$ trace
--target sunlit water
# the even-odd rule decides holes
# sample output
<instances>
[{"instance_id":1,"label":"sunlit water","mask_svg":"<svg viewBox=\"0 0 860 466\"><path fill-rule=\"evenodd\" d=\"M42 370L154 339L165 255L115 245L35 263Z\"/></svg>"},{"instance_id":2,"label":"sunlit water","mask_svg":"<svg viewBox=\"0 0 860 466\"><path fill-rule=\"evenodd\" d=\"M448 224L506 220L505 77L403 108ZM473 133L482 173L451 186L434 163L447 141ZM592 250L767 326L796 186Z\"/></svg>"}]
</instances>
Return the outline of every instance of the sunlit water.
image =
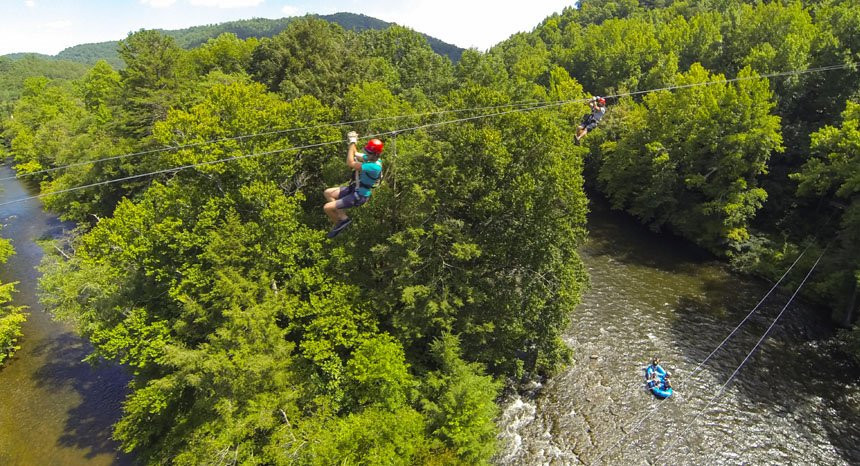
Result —
<instances>
[{"instance_id":1,"label":"sunlit water","mask_svg":"<svg viewBox=\"0 0 860 466\"><path fill-rule=\"evenodd\" d=\"M0 235L11 240L16 251L7 264L0 267L0 282L18 281L14 304L28 306L30 316L23 329L22 347L0 372L0 465L98 465L131 463L127 456L117 452L117 444L111 440L111 427L118 419L128 377L121 368L109 365L95 368L81 361L89 351L89 347L65 325L53 321L39 305L36 294L38 274L35 268L41 260L42 250L34 241L61 234L68 226L42 211L39 201L33 200L0 207L0 221L4 225ZM0 194L0 203L30 195L18 180L4 180ZM2 178L14 175L8 167L2 166L0 172Z\"/></svg>"},{"instance_id":2,"label":"sunlit water","mask_svg":"<svg viewBox=\"0 0 860 466\"><path fill-rule=\"evenodd\" d=\"M860 375L857 368L836 356L825 341L834 331L808 304L795 302L721 397L709 403L785 304L791 293L775 292L746 326L691 379L690 374L770 289L771 284L729 273L723 265L678 241L651 234L624 216L600 212L590 215L590 240L581 252L591 275L591 288L574 312L565 339L575 353L573 366L528 393L510 396L502 407L499 464L822 464L860 464ZM662 403L642 387L642 369L652 355L659 355L675 380L675 395ZM805 275L806 270L796 269L793 274Z\"/></svg>"}]
</instances>

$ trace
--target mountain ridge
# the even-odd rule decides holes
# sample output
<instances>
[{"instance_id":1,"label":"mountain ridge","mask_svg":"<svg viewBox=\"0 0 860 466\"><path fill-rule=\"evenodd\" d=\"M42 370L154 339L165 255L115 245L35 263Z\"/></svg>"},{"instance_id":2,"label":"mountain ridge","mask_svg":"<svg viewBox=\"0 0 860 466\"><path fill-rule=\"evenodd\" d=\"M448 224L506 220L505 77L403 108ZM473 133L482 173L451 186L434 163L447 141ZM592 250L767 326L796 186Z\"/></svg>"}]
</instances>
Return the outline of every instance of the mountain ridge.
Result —
<instances>
[{"instance_id":1,"label":"mountain ridge","mask_svg":"<svg viewBox=\"0 0 860 466\"><path fill-rule=\"evenodd\" d=\"M291 21L303 17L297 16L276 19L260 18L245 19L172 30L156 29L174 38L180 46L186 49L194 48L225 32L235 33L239 39L273 37L285 29ZM117 69L124 65L117 51L118 40L79 44L67 48L54 55L49 55L34 53L14 53L1 56L12 59L19 59L26 56L37 56L41 58L71 61L91 65L100 60L105 60ZM359 31L371 29L385 29L395 24L361 14L339 12L329 15L305 15L312 17L316 17L335 23L348 30ZM458 62L464 49L421 32L436 53L446 56L454 62Z\"/></svg>"}]
</instances>

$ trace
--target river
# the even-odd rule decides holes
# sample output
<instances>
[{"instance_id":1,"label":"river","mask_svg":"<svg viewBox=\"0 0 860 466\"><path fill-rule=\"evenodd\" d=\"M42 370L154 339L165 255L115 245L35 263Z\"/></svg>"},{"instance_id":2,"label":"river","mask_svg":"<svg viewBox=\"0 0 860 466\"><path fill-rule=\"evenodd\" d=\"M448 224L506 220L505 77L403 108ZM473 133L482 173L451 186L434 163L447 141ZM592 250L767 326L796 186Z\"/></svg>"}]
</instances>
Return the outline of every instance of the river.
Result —
<instances>
[{"instance_id":1,"label":"river","mask_svg":"<svg viewBox=\"0 0 860 466\"><path fill-rule=\"evenodd\" d=\"M90 350L89 346L66 325L53 321L38 303L36 286L38 278L36 267L42 258L42 249L35 243L39 239L58 236L71 226L44 212L39 201L32 200L0 207L0 221L4 225L0 235L11 240L16 252L5 265L0 266L0 279L3 283L18 281L13 304L29 306L29 317L23 328L24 336L20 342L21 348L0 372L0 465L84 465L131 464L130 457L117 451L118 445L111 440L111 427L119 418L129 377L122 368L107 364L95 367L81 361ZM30 195L30 191L17 180L4 180L0 193L0 203ZM0 167L0 178L14 175L6 165Z\"/></svg>"},{"instance_id":2,"label":"river","mask_svg":"<svg viewBox=\"0 0 860 466\"><path fill-rule=\"evenodd\" d=\"M688 377L770 289L772 284L731 274L722 263L676 239L652 234L624 215L599 210L589 215L590 239L581 252L591 278L591 288L575 310L564 340L574 349L574 365L529 392L509 396L503 405L498 463L509 465L566 464L860 464L860 371L835 353L827 341L835 329L808 305L794 301L769 336L719 398L713 398L787 302L791 292L775 292L737 334L693 378ZM662 403L642 387L642 368L656 354L675 379L676 394ZM791 272L801 277L808 271L799 267Z\"/></svg>"},{"instance_id":3,"label":"river","mask_svg":"<svg viewBox=\"0 0 860 466\"><path fill-rule=\"evenodd\" d=\"M500 451L495 460L501 464L860 464L860 375L857 368L835 357L826 342L834 330L807 305L794 303L759 352L755 354L717 402L708 408L708 402L746 355L788 299L787 293L774 293L760 311L696 377L686 378L770 288L769 284L730 274L724 265L678 240L652 234L625 216L598 210L589 215L590 239L581 252L591 275L591 288L573 314L565 339L574 351L574 364L541 386L506 399L500 420ZM19 281L15 304L30 306L20 351L0 373L0 465L75 465L130 464L132 458L119 452L110 437L111 427L118 420L129 377L122 368L108 363L94 368L81 361L90 348L64 324L55 322L41 309L36 296L37 270L43 252L34 240L59 235L70 226L43 212L37 200L0 207L1 234L12 240L17 253L0 271L2 282ZM661 403L641 387L641 367L654 355L659 355L676 380L676 395ZM18 180L6 180L0 193L0 203L29 195ZM0 166L0 178L12 175L11 169Z\"/></svg>"}]
</instances>

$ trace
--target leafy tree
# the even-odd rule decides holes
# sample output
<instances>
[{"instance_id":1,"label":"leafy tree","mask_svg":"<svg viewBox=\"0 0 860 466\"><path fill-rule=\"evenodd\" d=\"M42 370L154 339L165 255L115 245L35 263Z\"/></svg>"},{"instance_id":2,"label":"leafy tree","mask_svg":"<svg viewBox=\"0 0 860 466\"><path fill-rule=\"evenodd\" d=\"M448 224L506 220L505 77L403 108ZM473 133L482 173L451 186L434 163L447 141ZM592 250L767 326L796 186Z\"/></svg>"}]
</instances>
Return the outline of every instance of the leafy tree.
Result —
<instances>
[{"instance_id":1,"label":"leafy tree","mask_svg":"<svg viewBox=\"0 0 860 466\"><path fill-rule=\"evenodd\" d=\"M834 251L823 265L823 276L815 285L819 293L828 297L844 325L851 325L858 304L856 299L860 279L860 192L860 104L849 101L843 114L841 127L826 126L812 135L810 155L800 171L790 176L798 183L797 192L800 197L817 199L817 205L829 205L823 199L837 206L827 209L827 221L818 225L823 233L832 219L834 227L832 240ZM822 236L821 240L831 242Z\"/></svg>"},{"instance_id":2,"label":"leafy tree","mask_svg":"<svg viewBox=\"0 0 860 466\"><path fill-rule=\"evenodd\" d=\"M15 292L14 287L16 283L0 283L0 368L6 360L12 356L19 347L16 345L18 340L22 335L21 326L26 320L25 307L11 305L12 295ZM0 242L0 264L5 264L8 259L14 252L9 240L3 239Z\"/></svg>"},{"instance_id":3,"label":"leafy tree","mask_svg":"<svg viewBox=\"0 0 860 466\"><path fill-rule=\"evenodd\" d=\"M548 86L550 65L549 60L549 53L543 41L533 35L520 33L513 36L503 43L491 49L490 55L500 55L511 79L516 81L515 85L517 89L524 89L524 93L514 93L514 98L518 100L532 99L545 97L544 88Z\"/></svg>"},{"instance_id":4,"label":"leafy tree","mask_svg":"<svg viewBox=\"0 0 860 466\"><path fill-rule=\"evenodd\" d=\"M796 100L797 104L793 117L803 122L803 135L806 136L810 125L817 128L823 124L836 124L847 100L860 98L860 70L856 65L860 60L860 38L854 33L860 26L860 10L849 2L835 0L814 3L809 9L818 30L816 36L812 38L811 57L812 66L816 67L843 64L848 65L848 69L807 76Z\"/></svg>"},{"instance_id":5,"label":"leafy tree","mask_svg":"<svg viewBox=\"0 0 860 466\"><path fill-rule=\"evenodd\" d=\"M52 84L47 78L30 78L25 83L22 98L16 103L14 113L18 116L7 122L4 135L10 142L11 152L17 163L17 169L23 173L30 173L53 167L62 159L64 153L69 154L67 140L82 132L82 121L86 113L80 101L75 98L72 87L64 83Z\"/></svg>"},{"instance_id":6,"label":"leafy tree","mask_svg":"<svg viewBox=\"0 0 860 466\"><path fill-rule=\"evenodd\" d=\"M409 373L402 346L389 336L381 336L363 341L355 351L352 358L348 363L346 369L347 376L350 381L350 396L353 401L350 405L357 406L364 406L375 405L392 410L404 405L413 398L412 392L416 383Z\"/></svg>"},{"instance_id":7,"label":"leafy tree","mask_svg":"<svg viewBox=\"0 0 860 466\"><path fill-rule=\"evenodd\" d=\"M581 159L568 156L572 150L558 118L545 112L505 115L494 120L460 124L433 133L433 139L398 137L397 172L388 179L401 195L382 189L362 211L363 222L355 227L346 241L352 248L363 249L362 244L375 244L368 253L355 256L343 267L366 272L351 278L365 291L410 351L419 352L444 332L459 333L470 360L484 362L493 373L521 374L525 371L551 372L568 357L559 333L566 323L568 306L577 300L584 283L584 271L575 251L582 239L586 198L582 194ZM455 108L495 105L498 92L477 88L458 93L452 101ZM515 357L519 352L532 354L529 364ZM552 202L535 202L539 199L559 199Z\"/></svg>"},{"instance_id":8,"label":"leafy tree","mask_svg":"<svg viewBox=\"0 0 860 466\"><path fill-rule=\"evenodd\" d=\"M501 56L498 54L483 54L475 50L470 49L464 52L460 60L457 64L454 73L455 78L464 87L470 85L477 85L490 88L503 89L508 83L508 74Z\"/></svg>"},{"instance_id":9,"label":"leafy tree","mask_svg":"<svg viewBox=\"0 0 860 466\"><path fill-rule=\"evenodd\" d=\"M638 8L640 3L639 0L581 0L578 14L576 16L576 20L583 25L593 24L597 25L611 19L622 19L631 16Z\"/></svg>"},{"instance_id":10,"label":"leafy tree","mask_svg":"<svg viewBox=\"0 0 860 466\"><path fill-rule=\"evenodd\" d=\"M178 102L180 87L190 78L189 69L185 62L183 52L173 39L155 30L141 30L131 34L119 44L119 53L126 66L120 72L123 92L122 97L126 103L122 130L131 136L139 139L150 135L155 122L162 120L166 117L168 110Z\"/></svg>"},{"instance_id":11,"label":"leafy tree","mask_svg":"<svg viewBox=\"0 0 860 466\"><path fill-rule=\"evenodd\" d=\"M316 465L345 464L375 464L406 465L415 464L419 458L430 456L426 451L423 427L423 417L413 409L405 408L392 412L377 408L371 408L364 411L341 418L333 419L328 423L324 424L315 440L315 444L308 447L306 456L300 461Z\"/></svg>"},{"instance_id":12,"label":"leafy tree","mask_svg":"<svg viewBox=\"0 0 860 466\"><path fill-rule=\"evenodd\" d=\"M24 83L28 78L43 77L57 81L66 81L75 79L83 75L86 70L85 66L65 60L55 60L38 56L34 54L27 54L17 60L6 56L0 56L0 119L9 117L16 101L22 96L25 87Z\"/></svg>"},{"instance_id":13,"label":"leafy tree","mask_svg":"<svg viewBox=\"0 0 860 466\"><path fill-rule=\"evenodd\" d=\"M817 33L810 16L799 1L793 1L784 6L782 3L741 4L728 12L728 21L724 25L725 32L724 61L729 68L739 70L745 66L749 66L759 73L766 73L805 68L809 63L809 55L811 44Z\"/></svg>"},{"instance_id":14,"label":"leafy tree","mask_svg":"<svg viewBox=\"0 0 860 466\"><path fill-rule=\"evenodd\" d=\"M417 124L416 118L400 118L380 119L384 115L396 116L412 114L416 112L406 100L395 95L381 82L366 82L358 84L351 85L345 94L343 100L345 118L349 121L362 121L351 126L364 134L375 134L401 127ZM339 159L335 164L338 168L343 169Z\"/></svg>"},{"instance_id":15,"label":"leafy tree","mask_svg":"<svg viewBox=\"0 0 860 466\"><path fill-rule=\"evenodd\" d=\"M362 56L383 58L390 63L399 75L398 85L392 90L397 93L412 89L420 89L425 95L436 98L449 89L452 83L452 66L450 60L434 52L424 36L410 29L395 25L383 30L365 32L360 35L355 53ZM362 69L357 69L356 72L362 73ZM371 75L367 79L374 79Z\"/></svg>"},{"instance_id":16,"label":"leafy tree","mask_svg":"<svg viewBox=\"0 0 860 466\"><path fill-rule=\"evenodd\" d=\"M784 3L779 2L759 3L754 5L744 4L730 11L728 20L724 25L724 69L739 70L747 65L759 73L774 73L808 69L815 61L815 55L834 56L828 49L838 48L836 42L814 25L812 17L799 0ZM804 94L803 89L810 79L819 79L808 75L793 75L774 80L772 86L778 102L780 113L786 115L791 123L796 117L806 121L814 120L820 110L810 107L810 102L800 99ZM825 64L830 65L834 62L829 60Z\"/></svg>"},{"instance_id":17,"label":"leafy tree","mask_svg":"<svg viewBox=\"0 0 860 466\"><path fill-rule=\"evenodd\" d=\"M399 342L378 333L375 319L367 311L355 287L327 277L324 270L329 260L321 244L324 238L301 221L303 196L283 182L300 178L307 165L298 158L272 154L232 164L204 166L149 187L136 201L122 200L111 217L102 219L88 232L73 240L74 257L47 256L42 283L45 303L59 316L74 322L95 347L91 359L105 358L129 365L136 377L115 435L126 450L138 452L145 462L199 463L231 457L244 461L287 463L299 458L324 464L332 451L315 446L329 441L319 426L364 426L368 419L400 419L378 426L391 436L347 437L355 452L364 452L363 441L376 443L379 458L398 458L422 450L423 418L409 406L413 384ZM329 114L306 98L287 104L264 92L259 84L233 83L212 88L204 100L190 112L175 112L155 128L155 137L164 141L181 131L191 138L211 138L212 117L228 115L235 126L221 129L258 131L276 122L297 124L301 118ZM180 163L288 145L288 141L272 136L220 148L214 155L212 147L189 148L171 155ZM381 383L386 387L384 399L373 396Z\"/></svg>"},{"instance_id":18,"label":"leafy tree","mask_svg":"<svg viewBox=\"0 0 860 466\"><path fill-rule=\"evenodd\" d=\"M242 73L250 67L253 51L260 42L254 38L242 40L232 33L223 33L217 37L209 40L201 46L190 51L189 58L198 75L204 75L214 70L226 73Z\"/></svg>"},{"instance_id":19,"label":"leafy tree","mask_svg":"<svg viewBox=\"0 0 860 466\"><path fill-rule=\"evenodd\" d=\"M432 438L451 451L464 464L486 464L494 452L494 442L496 431L494 422L498 409L493 400L498 394L501 384L484 375L480 365L467 363L461 359L460 345L456 336L445 334L440 338L432 343L431 351L441 369L428 375L424 390L427 395L424 401L424 411L429 421L428 429Z\"/></svg>"},{"instance_id":20,"label":"leafy tree","mask_svg":"<svg viewBox=\"0 0 860 466\"><path fill-rule=\"evenodd\" d=\"M617 140L604 142L600 147L601 161L599 179L613 206L626 209L656 229L667 225L692 240L717 252L724 251L724 243L737 246L749 237L748 224L767 197L765 191L756 186L758 177L765 172L771 152L780 149L779 118L769 113L773 106L766 80L747 80L732 84L714 84L669 92L665 91L645 95L644 105L630 103ZM700 66L694 65L689 72L678 76L677 83L683 85L723 80L722 76L712 76ZM753 76L748 69L740 76Z\"/></svg>"},{"instance_id":21,"label":"leafy tree","mask_svg":"<svg viewBox=\"0 0 860 466\"><path fill-rule=\"evenodd\" d=\"M99 125L105 125L113 119L113 110L118 104L117 100L120 92L120 76L106 61L98 61L81 80L79 86L79 92L88 111L95 114Z\"/></svg>"},{"instance_id":22,"label":"leafy tree","mask_svg":"<svg viewBox=\"0 0 860 466\"><path fill-rule=\"evenodd\" d=\"M347 71L355 60L347 42L347 34L340 26L318 19L306 18L292 22L283 32L271 39L264 39L254 51L250 71L256 80L265 84L270 91L277 92L288 100L304 95L310 95L328 103L335 102L354 79Z\"/></svg>"},{"instance_id":23,"label":"leafy tree","mask_svg":"<svg viewBox=\"0 0 860 466\"><path fill-rule=\"evenodd\" d=\"M656 65L660 56L660 49L654 26L641 19L631 18L627 19L610 19L598 26L592 25L587 27L580 43L575 46L571 62L563 64L570 73L588 89L595 93L607 94L610 90L631 89L638 89L647 71Z\"/></svg>"},{"instance_id":24,"label":"leafy tree","mask_svg":"<svg viewBox=\"0 0 860 466\"><path fill-rule=\"evenodd\" d=\"M687 71L693 63L700 63L706 68L712 68L716 66L722 52L723 40L721 29L721 25L725 18L717 11L707 11L695 15L688 20L681 16L676 16L668 21L659 29L658 38L661 48L665 54L673 53L678 55L680 68Z\"/></svg>"}]
</instances>

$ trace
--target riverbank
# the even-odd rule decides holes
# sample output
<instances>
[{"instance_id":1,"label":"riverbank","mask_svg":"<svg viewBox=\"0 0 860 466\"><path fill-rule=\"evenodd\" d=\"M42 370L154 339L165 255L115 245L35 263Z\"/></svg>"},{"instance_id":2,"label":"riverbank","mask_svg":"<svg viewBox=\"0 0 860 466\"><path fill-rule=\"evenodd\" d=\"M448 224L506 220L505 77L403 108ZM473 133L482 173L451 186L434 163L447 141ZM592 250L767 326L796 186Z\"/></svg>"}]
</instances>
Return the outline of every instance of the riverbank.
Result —
<instances>
[{"instance_id":1,"label":"riverbank","mask_svg":"<svg viewBox=\"0 0 860 466\"><path fill-rule=\"evenodd\" d=\"M118 452L116 442L111 440L111 426L118 420L129 377L122 368L112 365L93 367L82 361L91 348L66 325L53 321L38 302L36 287L39 275L36 267L42 258L42 251L35 241L60 235L71 226L44 212L36 199L0 207L0 220L5 225L0 234L12 241L16 253L0 271L0 282L18 281L14 304L28 306L29 317L23 328L21 348L0 372L0 465L88 465L132 464L129 456ZM32 195L19 180L3 180L0 203ZM0 168L0 177L5 178L15 174L5 165Z\"/></svg>"}]
</instances>

